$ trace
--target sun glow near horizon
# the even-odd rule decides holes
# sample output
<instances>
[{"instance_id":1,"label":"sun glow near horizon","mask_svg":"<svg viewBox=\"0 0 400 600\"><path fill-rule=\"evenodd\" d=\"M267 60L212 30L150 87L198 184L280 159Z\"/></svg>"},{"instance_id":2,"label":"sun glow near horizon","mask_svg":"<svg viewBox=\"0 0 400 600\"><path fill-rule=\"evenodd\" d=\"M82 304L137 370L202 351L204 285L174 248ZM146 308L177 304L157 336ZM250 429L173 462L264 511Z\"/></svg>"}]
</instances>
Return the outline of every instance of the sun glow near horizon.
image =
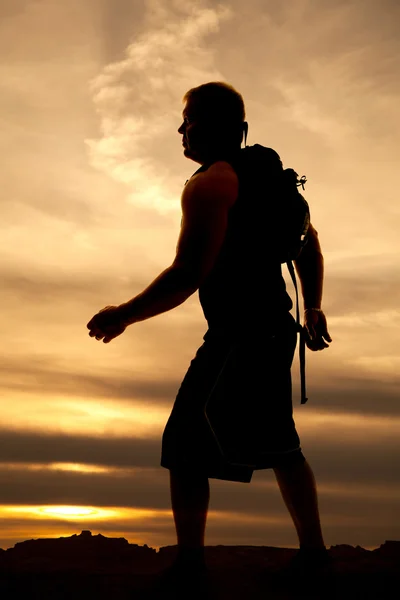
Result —
<instances>
[{"instance_id":1,"label":"sun glow near horizon","mask_svg":"<svg viewBox=\"0 0 400 600\"><path fill-rule=\"evenodd\" d=\"M42 505L4 506L0 506L0 516L8 516L14 518L23 516L35 519L48 519L49 516L55 519L88 519L95 521L103 519L109 521L128 519L133 521L150 518L156 514L163 514L168 511L135 508L113 507L79 506L73 505Z\"/></svg>"}]
</instances>

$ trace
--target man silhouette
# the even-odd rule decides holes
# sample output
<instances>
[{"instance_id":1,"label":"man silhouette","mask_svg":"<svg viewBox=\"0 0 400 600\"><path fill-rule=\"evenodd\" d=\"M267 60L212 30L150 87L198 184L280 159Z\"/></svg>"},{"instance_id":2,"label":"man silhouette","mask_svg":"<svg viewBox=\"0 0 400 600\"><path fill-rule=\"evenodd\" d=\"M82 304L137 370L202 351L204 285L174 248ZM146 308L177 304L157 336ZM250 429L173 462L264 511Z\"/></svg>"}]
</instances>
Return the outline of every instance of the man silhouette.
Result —
<instances>
[{"instance_id":1,"label":"man silhouette","mask_svg":"<svg viewBox=\"0 0 400 600\"><path fill-rule=\"evenodd\" d=\"M273 468L284 501L294 522L300 545L297 562L325 563L326 551L320 524L316 486L312 470L302 453L292 414L290 370L297 340L296 325L290 311L293 305L286 291L280 264L269 262L258 223L257 203L246 196L234 166L247 128L243 98L230 84L211 82L189 90L184 97L183 121L178 130L182 137L184 155L201 166L185 185L181 198L182 212L181 230L173 263L143 292L120 307L106 307L89 322L90 335L107 343L122 332L127 325L149 318L178 306L197 290L208 325L207 333L183 380L163 434L161 465L170 471L171 500L178 545L177 559L165 580L181 573L204 573L204 541L209 499L209 478L233 481L250 482L254 469ZM307 346L314 351L325 349L331 340L321 306L323 282L323 258L316 230L310 224L308 241L294 265L300 279L305 311L304 326L307 333ZM246 451L256 438L263 441L252 447L251 457ZM254 224L254 228L246 229L249 222ZM259 203L264 202L261 189ZM283 222L274 227L285 227Z\"/></svg>"}]
</instances>

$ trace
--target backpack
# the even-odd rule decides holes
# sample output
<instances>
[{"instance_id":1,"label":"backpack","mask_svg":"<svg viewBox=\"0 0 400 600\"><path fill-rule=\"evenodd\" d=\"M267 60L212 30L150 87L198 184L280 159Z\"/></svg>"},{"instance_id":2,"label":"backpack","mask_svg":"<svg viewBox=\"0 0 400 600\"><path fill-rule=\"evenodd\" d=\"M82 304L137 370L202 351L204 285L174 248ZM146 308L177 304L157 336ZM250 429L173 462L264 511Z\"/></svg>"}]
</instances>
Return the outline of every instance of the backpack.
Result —
<instances>
[{"instance_id":1,"label":"backpack","mask_svg":"<svg viewBox=\"0 0 400 600\"><path fill-rule=\"evenodd\" d=\"M247 146L241 150L238 158L235 162L235 169L241 177L245 178L247 184L255 186L254 192L259 196L260 192L258 181L261 175L266 176L268 187L268 208L270 215L270 219L280 223L285 223L285 228L280 230L276 237L274 254L281 263L287 263L297 259L307 241L307 237L310 220L310 213L308 204L298 189L301 185L303 191L306 180L305 175L298 179L298 174L292 169L284 169L278 154L270 148L256 144L252 146ZM273 205L270 203L273 197Z\"/></svg>"},{"instance_id":2,"label":"backpack","mask_svg":"<svg viewBox=\"0 0 400 600\"><path fill-rule=\"evenodd\" d=\"M298 179L298 174L291 168L284 169L280 157L273 149L257 144L241 148L235 167L238 174L243 177L249 186L255 185L254 193L260 194L260 189L257 180L262 174L264 181L266 176L268 187L268 207L271 223L284 223L285 227L281 229L275 227L274 248L274 254L281 264L286 263L295 289L296 297L296 322L300 338L299 350L301 385L301 405L307 402L305 382L305 331L300 322L298 289L293 261L297 259L307 242L310 222L310 210L307 202L298 189L301 185L303 191L306 180L305 175Z\"/></svg>"},{"instance_id":3,"label":"backpack","mask_svg":"<svg viewBox=\"0 0 400 600\"><path fill-rule=\"evenodd\" d=\"M298 290L294 267L292 261L297 259L306 243L310 221L310 212L308 204L298 189L301 185L303 191L306 180L305 175L298 179L298 174L292 169L284 169L280 157L273 149L257 144L250 146L246 146L248 126L245 122L245 146L229 161L235 170L241 182L245 182L249 194L259 195L260 191L259 182L261 176L267 176L269 198L267 207L271 224L285 223L285 229L276 229L269 235L273 236L274 257L281 263L286 263L295 289L296 297L296 319L297 329L300 335L299 351L301 388L301 404L307 403L305 377L305 331L300 322ZM206 170L212 163L200 167L192 176ZM275 200L271 205L270 197Z\"/></svg>"}]
</instances>

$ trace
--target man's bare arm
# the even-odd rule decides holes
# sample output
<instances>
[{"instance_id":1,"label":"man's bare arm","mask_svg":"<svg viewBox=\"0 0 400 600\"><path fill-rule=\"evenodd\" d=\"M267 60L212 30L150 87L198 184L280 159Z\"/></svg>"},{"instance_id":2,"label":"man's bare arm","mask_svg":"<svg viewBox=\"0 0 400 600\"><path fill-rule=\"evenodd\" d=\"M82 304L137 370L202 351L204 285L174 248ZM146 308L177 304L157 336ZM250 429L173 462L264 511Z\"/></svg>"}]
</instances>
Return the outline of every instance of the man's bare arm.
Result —
<instances>
[{"instance_id":1,"label":"man's bare arm","mask_svg":"<svg viewBox=\"0 0 400 600\"><path fill-rule=\"evenodd\" d=\"M321 308L323 288L324 268L324 261L318 237L318 233L310 223L308 241L295 263L295 267L301 283L302 294L304 301L304 309L315 308Z\"/></svg>"},{"instance_id":2,"label":"man's bare arm","mask_svg":"<svg viewBox=\"0 0 400 600\"><path fill-rule=\"evenodd\" d=\"M324 273L324 261L319 241L317 232L310 223L309 232L309 238L299 257L295 262L295 267L300 280L304 303L305 312L304 319L304 326L306 333L306 343L309 349L316 351L329 347L327 342L332 342L332 338L328 332L326 318L323 312L309 309L321 309Z\"/></svg>"},{"instance_id":3,"label":"man's bare arm","mask_svg":"<svg viewBox=\"0 0 400 600\"><path fill-rule=\"evenodd\" d=\"M238 179L233 170L224 163L216 163L206 172L190 180L182 194L182 213L181 228L176 251L176 256L171 266L164 271L140 294L120 307L123 319L128 325L150 318L179 306L198 289L213 267L222 246L226 233L228 218L228 213L238 194Z\"/></svg>"}]
</instances>

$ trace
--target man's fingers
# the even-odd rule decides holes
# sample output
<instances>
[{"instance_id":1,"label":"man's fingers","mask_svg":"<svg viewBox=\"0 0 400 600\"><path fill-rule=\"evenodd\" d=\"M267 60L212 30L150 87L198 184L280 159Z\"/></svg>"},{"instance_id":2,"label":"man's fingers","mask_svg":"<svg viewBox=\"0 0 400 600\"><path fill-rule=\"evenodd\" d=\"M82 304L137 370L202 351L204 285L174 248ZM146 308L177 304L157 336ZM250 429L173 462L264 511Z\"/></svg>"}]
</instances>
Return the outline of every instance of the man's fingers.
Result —
<instances>
[{"instance_id":1,"label":"man's fingers","mask_svg":"<svg viewBox=\"0 0 400 600\"><path fill-rule=\"evenodd\" d=\"M94 337L98 340L103 340L103 343L108 343L125 331L127 325L122 322L116 307L112 306L107 306L100 311L88 322L87 327L89 330L89 336ZM103 313L100 316L99 313Z\"/></svg>"},{"instance_id":2,"label":"man's fingers","mask_svg":"<svg viewBox=\"0 0 400 600\"><path fill-rule=\"evenodd\" d=\"M306 326L307 332L309 336L311 339L315 339L316 335L316 332L313 326L314 325L309 324L307 325Z\"/></svg>"},{"instance_id":3,"label":"man's fingers","mask_svg":"<svg viewBox=\"0 0 400 600\"><path fill-rule=\"evenodd\" d=\"M93 337L97 336L102 335L99 331L93 330L89 332L89 336L92 337Z\"/></svg>"},{"instance_id":4,"label":"man's fingers","mask_svg":"<svg viewBox=\"0 0 400 600\"><path fill-rule=\"evenodd\" d=\"M99 329L99 324L97 319L95 318L93 318L88 322L87 327L88 329L93 330Z\"/></svg>"},{"instance_id":5,"label":"man's fingers","mask_svg":"<svg viewBox=\"0 0 400 600\"><path fill-rule=\"evenodd\" d=\"M329 333L326 328L322 331L321 336L323 338L328 342L332 342L332 339Z\"/></svg>"},{"instance_id":6,"label":"man's fingers","mask_svg":"<svg viewBox=\"0 0 400 600\"><path fill-rule=\"evenodd\" d=\"M93 329L89 332L89 336L92 337L96 337L96 339L101 339L105 334L98 329Z\"/></svg>"},{"instance_id":7,"label":"man's fingers","mask_svg":"<svg viewBox=\"0 0 400 600\"><path fill-rule=\"evenodd\" d=\"M327 343L325 341L321 336L318 336L313 338L309 336L306 336L306 344L309 349L313 351L317 351L322 350L329 347Z\"/></svg>"}]
</instances>

